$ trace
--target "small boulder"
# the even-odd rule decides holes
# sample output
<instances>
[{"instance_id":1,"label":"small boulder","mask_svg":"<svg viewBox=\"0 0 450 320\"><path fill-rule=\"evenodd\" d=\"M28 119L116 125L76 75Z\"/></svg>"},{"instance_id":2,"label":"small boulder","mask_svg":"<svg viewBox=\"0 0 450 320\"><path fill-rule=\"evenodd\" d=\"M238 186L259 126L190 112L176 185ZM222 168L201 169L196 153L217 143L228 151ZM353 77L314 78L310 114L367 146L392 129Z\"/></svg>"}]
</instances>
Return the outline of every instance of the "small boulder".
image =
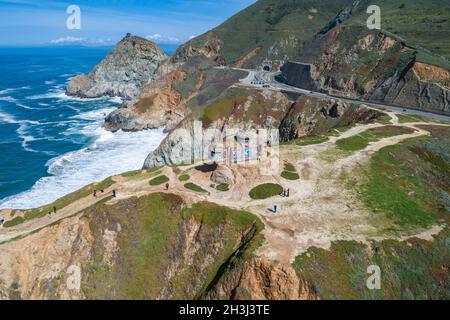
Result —
<instances>
[{"instance_id":1,"label":"small boulder","mask_svg":"<svg viewBox=\"0 0 450 320\"><path fill-rule=\"evenodd\" d=\"M231 168L227 166L223 165L219 165L216 170L212 173L211 177L211 181L217 184L224 184L233 185L235 182L235 175Z\"/></svg>"}]
</instances>

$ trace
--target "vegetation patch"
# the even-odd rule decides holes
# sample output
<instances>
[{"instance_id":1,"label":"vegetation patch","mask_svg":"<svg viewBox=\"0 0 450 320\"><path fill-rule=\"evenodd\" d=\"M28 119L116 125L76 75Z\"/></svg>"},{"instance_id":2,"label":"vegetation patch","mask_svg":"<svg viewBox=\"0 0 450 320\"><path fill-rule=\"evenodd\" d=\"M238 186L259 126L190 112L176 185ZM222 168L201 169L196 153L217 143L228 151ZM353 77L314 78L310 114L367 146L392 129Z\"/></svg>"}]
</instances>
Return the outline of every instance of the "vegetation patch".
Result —
<instances>
[{"instance_id":1,"label":"vegetation patch","mask_svg":"<svg viewBox=\"0 0 450 320\"><path fill-rule=\"evenodd\" d=\"M284 165L284 170L281 174L281 177L288 180L297 180L300 178L298 174L294 165L288 162L285 162Z\"/></svg>"},{"instance_id":2,"label":"vegetation patch","mask_svg":"<svg viewBox=\"0 0 450 320\"><path fill-rule=\"evenodd\" d=\"M423 122L430 122L430 120L426 118L416 115L409 115L401 114L397 114L397 116L399 120L400 123L404 123Z\"/></svg>"},{"instance_id":3,"label":"vegetation patch","mask_svg":"<svg viewBox=\"0 0 450 320\"><path fill-rule=\"evenodd\" d=\"M202 193L207 193L207 191L201 187L193 183L187 183L183 186L187 189L195 192Z\"/></svg>"},{"instance_id":4,"label":"vegetation patch","mask_svg":"<svg viewBox=\"0 0 450 320\"><path fill-rule=\"evenodd\" d=\"M430 184L436 183L431 180L433 172L437 177L442 178L446 173L442 171L439 156L435 160L435 164L429 163L427 159L419 158L416 153L424 151L421 147L411 149L403 145L386 147L378 152L371 158L366 175L368 179L361 192L362 198L367 207L373 211L383 213L396 224L403 228L411 226L426 228L437 222L437 212L444 209L439 209L439 202L433 191L442 187L435 186L431 188ZM422 156L426 157L426 150ZM417 174L422 170L422 175Z\"/></svg>"},{"instance_id":5,"label":"vegetation patch","mask_svg":"<svg viewBox=\"0 0 450 320\"><path fill-rule=\"evenodd\" d=\"M298 180L300 178L298 174L299 173L294 172L284 171L281 173L281 177L287 180Z\"/></svg>"},{"instance_id":6,"label":"vegetation patch","mask_svg":"<svg viewBox=\"0 0 450 320\"><path fill-rule=\"evenodd\" d=\"M56 208L56 210L60 210L80 199L88 196L92 194L94 190L104 190L108 188L114 184L113 178L109 178L99 183L92 184L70 194L63 197L48 205L39 208L27 210L24 213L23 220L19 219L14 220L13 225L7 221L4 224L5 227L18 225L26 221L35 219L43 217L49 213L49 212L53 212L53 208Z\"/></svg>"},{"instance_id":7,"label":"vegetation patch","mask_svg":"<svg viewBox=\"0 0 450 320\"><path fill-rule=\"evenodd\" d=\"M178 181L185 182L187 181L190 180L190 176L187 174L182 174L184 175L180 175L178 179L180 180Z\"/></svg>"},{"instance_id":8,"label":"vegetation patch","mask_svg":"<svg viewBox=\"0 0 450 320\"><path fill-rule=\"evenodd\" d=\"M12 227L21 224L26 221L23 217L19 216L8 221L4 222L3 226L6 228Z\"/></svg>"},{"instance_id":9,"label":"vegetation patch","mask_svg":"<svg viewBox=\"0 0 450 320\"><path fill-rule=\"evenodd\" d=\"M158 186L165 183L169 182L170 180L167 176L163 175L162 175L150 180L149 184L152 186Z\"/></svg>"},{"instance_id":10,"label":"vegetation patch","mask_svg":"<svg viewBox=\"0 0 450 320\"><path fill-rule=\"evenodd\" d=\"M364 149L372 142L378 141L382 139L398 135L409 134L413 133L413 129L401 127L391 126L384 126L381 127L370 129L358 135L352 136L348 138L337 140L336 143L337 148L344 151L356 151Z\"/></svg>"},{"instance_id":11,"label":"vegetation patch","mask_svg":"<svg viewBox=\"0 0 450 320\"><path fill-rule=\"evenodd\" d=\"M281 185L272 183L268 183L257 186L250 191L249 195L252 199L256 200L265 199L279 195L283 192L283 188Z\"/></svg>"},{"instance_id":12,"label":"vegetation patch","mask_svg":"<svg viewBox=\"0 0 450 320\"><path fill-rule=\"evenodd\" d=\"M445 229L432 241L413 239L403 241L388 240L380 242L373 242L370 249L364 244L352 241L343 241L333 242L330 249L326 250L313 247L297 257L293 265L298 275L313 287L317 295L322 299L356 300L363 299L412 300L445 299L450 299L447 282L448 275L445 270L448 263L448 245L449 229ZM368 290L366 283L368 278L367 269L370 265L380 266L381 272L381 290Z\"/></svg>"},{"instance_id":13,"label":"vegetation patch","mask_svg":"<svg viewBox=\"0 0 450 320\"><path fill-rule=\"evenodd\" d=\"M220 191L226 192L230 190L229 185L225 183L221 184L220 184L216 186L216 189Z\"/></svg>"},{"instance_id":14,"label":"vegetation patch","mask_svg":"<svg viewBox=\"0 0 450 320\"><path fill-rule=\"evenodd\" d=\"M377 213L383 214L395 224L394 232L405 230L429 227L440 220L449 221L450 195L450 183L448 178L450 174L450 128L434 126L422 126L425 130L429 130L433 136L411 139L397 145L385 147L373 155L365 172L366 180L362 185L355 185L362 200L368 208Z\"/></svg>"},{"instance_id":15,"label":"vegetation patch","mask_svg":"<svg viewBox=\"0 0 450 320\"><path fill-rule=\"evenodd\" d=\"M88 299L123 299L127 300L156 299L164 292L164 299L191 299L201 296L220 279L224 271L232 261L237 262L247 258L242 254L256 249L260 241L263 224L256 216L244 211L239 211L206 202L196 203L189 209L180 197L172 194L157 193L137 198L130 198L113 205L98 204L86 210L85 215L90 220L89 226L94 236L91 259L83 267L82 290ZM105 229L116 230L117 225L121 225L116 237L117 244L120 249L112 258L112 263L105 261L104 244L102 235ZM199 249L193 250L182 241L187 238L186 229L191 223L201 225L194 240ZM171 267L175 267L175 272L169 276L166 272ZM183 258L187 254L192 254L192 259L187 260Z\"/></svg>"}]
</instances>

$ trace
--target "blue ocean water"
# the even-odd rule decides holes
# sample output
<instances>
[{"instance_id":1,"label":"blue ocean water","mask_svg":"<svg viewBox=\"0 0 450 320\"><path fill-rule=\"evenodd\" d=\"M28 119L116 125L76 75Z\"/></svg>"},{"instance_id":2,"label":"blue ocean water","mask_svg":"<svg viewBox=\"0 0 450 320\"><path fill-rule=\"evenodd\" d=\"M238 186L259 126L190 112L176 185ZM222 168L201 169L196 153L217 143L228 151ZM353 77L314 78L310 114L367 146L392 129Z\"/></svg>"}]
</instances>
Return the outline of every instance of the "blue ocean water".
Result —
<instances>
[{"instance_id":1,"label":"blue ocean water","mask_svg":"<svg viewBox=\"0 0 450 320\"><path fill-rule=\"evenodd\" d=\"M165 135L160 130L146 131L134 133L118 132L113 134L102 128L105 116L119 106L120 102L119 98L82 99L65 96L65 89L68 79L79 73L87 73L106 56L111 48L55 47L48 48L0 48L0 208L31 208L49 203L90 183L101 180L111 175L140 168L147 154L156 148Z\"/></svg>"}]
</instances>

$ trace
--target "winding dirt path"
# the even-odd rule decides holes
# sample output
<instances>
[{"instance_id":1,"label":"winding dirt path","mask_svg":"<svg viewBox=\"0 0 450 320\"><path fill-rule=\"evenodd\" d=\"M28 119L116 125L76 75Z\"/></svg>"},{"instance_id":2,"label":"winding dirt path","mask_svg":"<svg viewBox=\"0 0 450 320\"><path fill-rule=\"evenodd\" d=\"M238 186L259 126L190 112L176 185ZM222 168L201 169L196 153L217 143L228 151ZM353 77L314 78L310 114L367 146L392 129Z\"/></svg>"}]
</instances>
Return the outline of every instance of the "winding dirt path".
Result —
<instances>
[{"instance_id":1,"label":"winding dirt path","mask_svg":"<svg viewBox=\"0 0 450 320\"><path fill-rule=\"evenodd\" d=\"M107 202L112 204L119 200L156 192L168 192L179 195L184 198L188 205L200 201L210 201L225 206L241 210L245 209L259 216L265 224L264 234L266 239L265 244L259 249L258 254L283 263L289 263L299 254L311 246L328 248L334 240L354 240L366 242L377 237L377 230L371 222L371 214L358 203L353 192L342 186L341 174L351 174L355 167L365 163L372 154L387 146L394 145L407 139L430 135L427 131L416 126L431 124L423 122L400 124L396 115L390 111L385 113L390 115L392 125L414 129L413 133L390 137L373 142L365 149L343 156L339 156L333 161L323 160L323 153L334 147L337 140L357 135L369 129L385 126L378 123L356 126L336 137L331 137L327 142L303 147L292 145L280 148L282 159L294 164L301 178L295 181L288 181L277 175L261 176L257 167L247 166L232 167L236 177L236 183L229 192L222 192L209 188L211 173L194 170L195 165L178 169L165 167L161 172L170 178L170 186L167 191L164 185L153 187L148 184L150 178L125 178L121 176L113 177L115 184L108 188L103 195L95 198L91 195L80 199L60 210L50 218L46 217L32 220L11 228L0 227L0 243L24 236L78 213L111 195L112 189L117 190L117 197ZM277 183L290 190L290 197L276 197L264 200L251 200L248 194L249 190L255 186L268 182ZM188 171L192 181L208 190L207 194L194 193L184 188L185 183L178 180L181 171ZM427 238L441 231L441 227L435 227L416 236ZM274 213L270 210L275 204L279 207L278 213ZM9 213L5 210L0 212L1 215Z\"/></svg>"}]
</instances>

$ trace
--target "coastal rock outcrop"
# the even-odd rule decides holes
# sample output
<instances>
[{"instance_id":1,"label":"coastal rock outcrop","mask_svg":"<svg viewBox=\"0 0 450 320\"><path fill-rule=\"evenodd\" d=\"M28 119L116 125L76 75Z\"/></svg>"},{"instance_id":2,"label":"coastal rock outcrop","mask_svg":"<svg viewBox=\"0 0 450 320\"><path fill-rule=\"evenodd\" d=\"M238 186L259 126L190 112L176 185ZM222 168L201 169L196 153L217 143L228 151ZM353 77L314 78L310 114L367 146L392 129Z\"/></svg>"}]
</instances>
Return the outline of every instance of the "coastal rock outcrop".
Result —
<instances>
[{"instance_id":1,"label":"coastal rock outcrop","mask_svg":"<svg viewBox=\"0 0 450 320\"><path fill-rule=\"evenodd\" d=\"M128 104L128 107L115 110L105 119L105 129L112 131L122 130L127 131L133 131L146 129L163 128L168 132L175 128L186 116L217 98L221 93L245 76L246 72L229 69L217 69L218 64L210 59L196 56L189 59L184 64L176 64L168 62L163 63L158 70L159 78L143 87L139 96Z\"/></svg>"},{"instance_id":2,"label":"coastal rock outcrop","mask_svg":"<svg viewBox=\"0 0 450 320\"><path fill-rule=\"evenodd\" d=\"M200 161L209 161L211 157L211 151L210 147L220 139L232 135L241 143L256 130L268 130L268 140L275 142L278 141L278 128L284 116L291 105L290 99L280 92L232 87L224 92L219 98L188 116L165 138L158 148L149 155L145 161L144 168L150 168L165 165L170 165ZM277 132L273 136L269 133L273 131Z\"/></svg>"},{"instance_id":3,"label":"coastal rock outcrop","mask_svg":"<svg viewBox=\"0 0 450 320\"><path fill-rule=\"evenodd\" d=\"M363 105L340 102L334 99L324 99L313 97L301 96L290 108L283 120L280 126L280 141L285 142L306 136L318 135L323 134L332 129L346 126L357 123L368 123L378 118L382 113L372 109L367 108Z\"/></svg>"},{"instance_id":4,"label":"coastal rock outcrop","mask_svg":"<svg viewBox=\"0 0 450 320\"><path fill-rule=\"evenodd\" d=\"M290 85L310 90L326 92L334 95L359 99L364 99L428 111L450 114L449 70L443 67L432 65L418 61L418 52L395 37L390 36L382 32L369 32L363 28L357 27L344 27L338 26L322 36L318 36L307 43L303 52L296 60L285 64L281 69L284 81Z\"/></svg>"},{"instance_id":5,"label":"coastal rock outcrop","mask_svg":"<svg viewBox=\"0 0 450 320\"><path fill-rule=\"evenodd\" d=\"M118 96L126 100L131 100L139 95L142 87L157 78L157 71L159 67L168 57L157 45L143 38L128 34L117 45L101 63L96 66L88 75L79 75L71 79L66 90L68 95L86 98L94 98L104 96Z\"/></svg>"}]
</instances>

